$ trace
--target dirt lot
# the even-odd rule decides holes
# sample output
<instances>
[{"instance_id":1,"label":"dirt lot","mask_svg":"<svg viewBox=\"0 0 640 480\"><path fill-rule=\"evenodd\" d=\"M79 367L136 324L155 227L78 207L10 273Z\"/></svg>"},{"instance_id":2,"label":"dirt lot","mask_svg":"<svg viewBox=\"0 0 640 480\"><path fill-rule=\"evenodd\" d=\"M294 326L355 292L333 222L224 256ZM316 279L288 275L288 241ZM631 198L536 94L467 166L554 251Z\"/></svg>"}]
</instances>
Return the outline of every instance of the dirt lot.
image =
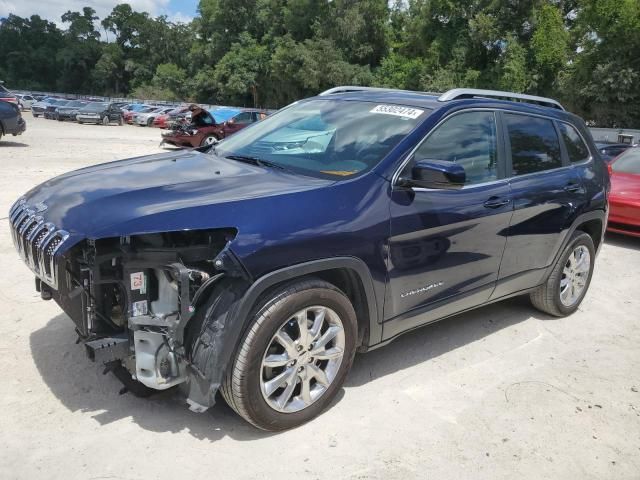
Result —
<instances>
[{"instance_id":1,"label":"dirt lot","mask_svg":"<svg viewBox=\"0 0 640 480\"><path fill-rule=\"evenodd\" d=\"M188 412L181 398L168 392L147 400L119 394L120 383L86 358L70 321L53 302L42 302L34 290L32 275L15 253L5 222L0 232L0 299L3 305L0 351L4 365L0 395L0 479L237 479L272 478L351 479L463 478L486 479L639 479L640 471L640 241L612 235L601 250L590 292L578 313L567 319L551 319L531 309L526 300L517 299L478 310L406 335L384 349L358 356L346 385L333 406L321 417L299 429L275 435L258 431L241 421L222 401L204 415ZM91 164L158 151L159 130L136 127L75 125L34 118L27 112L28 131L22 136L0 141L0 207L4 223L9 206L23 192L53 175Z\"/></svg>"}]
</instances>

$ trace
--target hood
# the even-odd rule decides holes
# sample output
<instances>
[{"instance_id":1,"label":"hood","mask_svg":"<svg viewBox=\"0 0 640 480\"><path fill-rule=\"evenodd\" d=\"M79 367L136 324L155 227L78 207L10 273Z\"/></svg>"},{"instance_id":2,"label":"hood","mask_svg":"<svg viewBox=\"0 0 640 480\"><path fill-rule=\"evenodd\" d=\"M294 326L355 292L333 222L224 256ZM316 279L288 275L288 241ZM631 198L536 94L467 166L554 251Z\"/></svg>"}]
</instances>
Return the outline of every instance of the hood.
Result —
<instances>
[{"instance_id":1,"label":"hood","mask_svg":"<svg viewBox=\"0 0 640 480\"><path fill-rule=\"evenodd\" d=\"M80 169L52 179L32 189L24 197L28 204L46 208L41 214L45 220L77 237L97 238L172 230L235 227L241 220L234 212L244 211L246 215L254 215L268 204L273 204L273 198L297 192L322 188L331 185L333 181L286 173L280 170L257 166L194 151L173 152L113 162ZM263 203L261 207L248 207L247 202Z\"/></svg>"}]
</instances>

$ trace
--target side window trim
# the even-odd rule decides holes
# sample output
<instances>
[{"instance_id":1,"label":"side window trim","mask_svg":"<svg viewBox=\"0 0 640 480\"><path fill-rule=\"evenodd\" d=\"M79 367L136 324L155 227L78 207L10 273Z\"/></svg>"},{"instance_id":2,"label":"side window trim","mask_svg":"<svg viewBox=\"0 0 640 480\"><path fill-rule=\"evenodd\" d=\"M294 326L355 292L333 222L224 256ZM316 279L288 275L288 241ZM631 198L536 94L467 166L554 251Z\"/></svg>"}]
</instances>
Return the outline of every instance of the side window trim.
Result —
<instances>
[{"instance_id":1,"label":"side window trim","mask_svg":"<svg viewBox=\"0 0 640 480\"><path fill-rule=\"evenodd\" d=\"M501 111L491 108L470 108L455 111L441 118L435 126L429 130L403 159L392 177L392 188L397 187L397 182L402 173L413 160L416 152L429 137L441 126L450 119L457 115L474 112L488 112L493 113L496 130L497 175L497 179L475 184L464 185L462 189L472 188L489 184L501 182L508 178L505 159L505 155L508 151L504 147L501 137L505 136L502 130L500 121ZM423 191L428 189L418 188L413 190Z\"/></svg>"},{"instance_id":2,"label":"side window trim","mask_svg":"<svg viewBox=\"0 0 640 480\"><path fill-rule=\"evenodd\" d=\"M558 121L554 120L553 124L556 131L559 141L561 153L561 158L562 166L570 166L572 165L570 161L568 152L560 126Z\"/></svg>"},{"instance_id":3,"label":"side window trim","mask_svg":"<svg viewBox=\"0 0 640 480\"><path fill-rule=\"evenodd\" d=\"M504 163L505 165L504 170L505 174L505 178L513 178L512 156L511 149L511 144L506 123L506 120L504 116L505 112L501 110L496 112L498 118L499 128L502 138L502 144L504 151Z\"/></svg>"}]
</instances>

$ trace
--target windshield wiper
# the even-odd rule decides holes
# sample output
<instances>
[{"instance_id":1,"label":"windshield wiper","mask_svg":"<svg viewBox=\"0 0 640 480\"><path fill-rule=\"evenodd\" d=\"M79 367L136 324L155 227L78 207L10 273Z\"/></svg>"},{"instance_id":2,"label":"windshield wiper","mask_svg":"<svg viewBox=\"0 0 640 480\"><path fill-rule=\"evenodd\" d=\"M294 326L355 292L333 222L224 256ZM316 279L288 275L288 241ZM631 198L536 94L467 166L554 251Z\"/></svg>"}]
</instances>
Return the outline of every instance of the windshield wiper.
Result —
<instances>
[{"instance_id":1,"label":"windshield wiper","mask_svg":"<svg viewBox=\"0 0 640 480\"><path fill-rule=\"evenodd\" d=\"M242 162L265 167L273 168L286 171L287 169L281 165L273 162L256 157L252 156L240 155L234 155L228 155L224 158L226 158Z\"/></svg>"}]
</instances>

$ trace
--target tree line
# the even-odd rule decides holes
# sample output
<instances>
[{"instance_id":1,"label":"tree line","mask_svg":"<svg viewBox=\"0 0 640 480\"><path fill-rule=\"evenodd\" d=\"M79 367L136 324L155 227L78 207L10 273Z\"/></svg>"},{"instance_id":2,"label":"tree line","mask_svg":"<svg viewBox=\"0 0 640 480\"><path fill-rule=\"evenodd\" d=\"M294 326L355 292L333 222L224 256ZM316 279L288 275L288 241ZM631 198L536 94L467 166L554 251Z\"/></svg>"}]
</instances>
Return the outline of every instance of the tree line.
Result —
<instances>
[{"instance_id":1,"label":"tree line","mask_svg":"<svg viewBox=\"0 0 640 480\"><path fill-rule=\"evenodd\" d=\"M366 85L439 92L456 87L490 88L555 97L596 126L640 127L640 0L372 0L200 0L197 17L188 23L170 22L166 16L153 17L123 2L101 20L90 6L79 12L68 11L61 18L62 28L36 15L26 18L12 15L0 20L0 78L10 88L257 106L277 108L330 87L343 84Z\"/></svg>"}]
</instances>

